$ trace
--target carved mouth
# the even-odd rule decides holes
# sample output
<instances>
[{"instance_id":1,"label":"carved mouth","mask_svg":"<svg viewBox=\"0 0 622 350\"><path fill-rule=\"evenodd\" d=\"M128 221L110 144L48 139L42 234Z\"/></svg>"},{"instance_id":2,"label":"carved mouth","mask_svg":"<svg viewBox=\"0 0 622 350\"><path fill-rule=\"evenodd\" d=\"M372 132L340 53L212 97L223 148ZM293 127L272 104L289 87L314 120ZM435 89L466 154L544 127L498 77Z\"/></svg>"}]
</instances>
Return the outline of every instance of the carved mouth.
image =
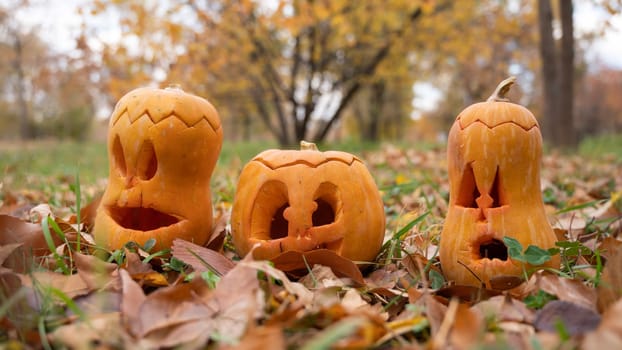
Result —
<instances>
[{"instance_id":1,"label":"carved mouth","mask_svg":"<svg viewBox=\"0 0 622 350\"><path fill-rule=\"evenodd\" d=\"M125 229L140 231L149 231L173 225L181 221L178 218L151 208L135 207L128 207L108 206L107 209L112 219Z\"/></svg>"},{"instance_id":2,"label":"carved mouth","mask_svg":"<svg viewBox=\"0 0 622 350\"><path fill-rule=\"evenodd\" d=\"M483 240L474 246L475 253L478 259L498 259L504 261L508 261L508 250L506 245L500 240L492 238L494 239L487 239Z\"/></svg>"}]
</instances>

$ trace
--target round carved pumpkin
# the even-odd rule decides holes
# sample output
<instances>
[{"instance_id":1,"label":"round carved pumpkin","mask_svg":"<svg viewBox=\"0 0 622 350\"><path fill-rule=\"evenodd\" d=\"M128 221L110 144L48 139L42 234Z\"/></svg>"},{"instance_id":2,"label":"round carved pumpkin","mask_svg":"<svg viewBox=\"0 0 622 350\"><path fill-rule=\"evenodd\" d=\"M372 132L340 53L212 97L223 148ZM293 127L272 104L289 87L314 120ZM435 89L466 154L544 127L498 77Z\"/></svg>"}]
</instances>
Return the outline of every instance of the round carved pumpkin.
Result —
<instances>
[{"instance_id":1,"label":"round carved pumpkin","mask_svg":"<svg viewBox=\"0 0 622 350\"><path fill-rule=\"evenodd\" d=\"M440 260L445 276L459 284L478 286L499 275L521 276L523 272L521 262L512 260L503 241L503 237L510 237L519 241L525 248L532 244L544 249L553 247L556 239L545 213L540 186L541 136L537 120L529 110L505 99L504 95L515 81L513 77L501 83L494 94L487 101L469 106L459 114L449 133L447 150L450 191L448 212L441 235ZM545 264L551 267L558 267L560 260L556 257Z\"/></svg>"},{"instance_id":2,"label":"round carved pumpkin","mask_svg":"<svg viewBox=\"0 0 622 350\"><path fill-rule=\"evenodd\" d=\"M382 200L373 178L361 160L348 153L335 151L319 152L314 145L303 142L302 150L268 150L259 154L246 165L241 172L232 210L231 225L233 242L240 255L246 255L254 245L258 244L252 255L257 259L271 259L286 251L309 251L321 248L329 249L342 256L355 261L372 261L378 253L384 237L385 219Z\"/></svg>"},{"instance_id":3,"label":"round carved pumpkin","mask_svg":"<svg viewBox=\"0 0 622 350\"><path fill-rule=\"evenodd\" d=\"M142 245L151 238L156 240L155 251L170 247L176 237L203 245L210 237L212 225L212 210L210 186L210 179L222 146L222 130L218 113L212 105L204 99L175 88L158 89L152 88L139 88L128 93L119 100L110 118L108 136L109 180L98 209L94 227L94 236L97 243L109 249L118 249L131 240Z\"/></svg>"}]
</instances>

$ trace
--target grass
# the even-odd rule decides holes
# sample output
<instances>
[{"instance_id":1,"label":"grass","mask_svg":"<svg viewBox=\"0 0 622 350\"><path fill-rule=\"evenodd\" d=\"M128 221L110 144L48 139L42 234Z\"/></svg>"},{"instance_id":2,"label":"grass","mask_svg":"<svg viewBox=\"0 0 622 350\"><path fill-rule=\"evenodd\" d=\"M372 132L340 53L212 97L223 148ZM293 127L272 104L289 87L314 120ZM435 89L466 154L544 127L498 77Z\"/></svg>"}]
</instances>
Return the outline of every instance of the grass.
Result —
<instances>
[{"instance_id":1,"label":"grass","mask_svg":"<svg viewBox=\"0 0 622 350\"><path fill-rule=\"evenodd\" d=\"M605 135L595 136L584 139L579 146L578 151L580 155L597 159L607 155L610 155L616 157L618 161L622 161L622 134L607 134Z\"/></svg>"},{"instance_id":2,"label":"grass","mask_svg":"<svg viewBox=\"0 0 622 350\"><path fill-rule=\"evenodd\" d=\"M94 184L99 180L107 178L108 174L108 167L107 150L105 142L80 142L46 140L27 142L0 142L0 173L4 189L17 190L21 189L42 190L48 189L49 181L65 182L72 183L78 173L82 184ZM263 150L280 147L274 142L255 141L251 142L224 142L215 172L218 177L220 169L228 169L232 167L239 171L243 165ZM377 149L380 145L373 143L345 142L340 144L331 145L327 144L319 146L321 150L333 149L346 151L356 154L369 150Z\"/></svg>"},{"instance_id":3,"label":"grass","mask_svg":"<svg viewBox=\"0 0 622 350\"><path fill-rule=\"evenodd\" d=\"M81 181L91 183L107 175L107 169L108 165L106 153L106 147L105 143L89 142L84 143L49 141L39 141L24 143L0 143L0 173L5 187L10 186L14 189L23 188L42 189L41 177L68 181L79 173Z\"/></svg>"}]
</instances>

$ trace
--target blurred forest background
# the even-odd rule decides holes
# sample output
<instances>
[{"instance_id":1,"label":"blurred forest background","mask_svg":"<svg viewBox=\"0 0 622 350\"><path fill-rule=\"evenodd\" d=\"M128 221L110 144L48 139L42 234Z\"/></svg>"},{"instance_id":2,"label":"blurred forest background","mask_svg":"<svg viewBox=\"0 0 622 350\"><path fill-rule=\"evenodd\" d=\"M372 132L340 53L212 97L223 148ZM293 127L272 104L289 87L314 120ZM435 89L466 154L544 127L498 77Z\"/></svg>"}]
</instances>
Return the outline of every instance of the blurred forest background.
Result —
<instances>
[{"instance_id":1,"label":"blurred forest background","mask_svg":"<svg viewBox=\"0 0 622 350\"><path fill-rule=\"evenodd\" d=\"M8 142L44 138L104 140L107 126L106 118L119 97L139 86L178 84L186 91L208 98L218 109L223 120L226 141L271 141L288 147L303 139L311 141L389 141L394 142L441 141L458 113L469 104L485 100L500 80L516 74L520 86L509 94L511 99L528 107L539 118L546 143L552 146L574 147L585 137L605 133L622 134L622 65L609 66L592 53L592 43L608 33L622 11L621 0L462 0L458 1L368 0L169 0L165 1L95 0L69 1L76 6L71 20L80 24L64 38L49 39L44 27L28 21L30 14L43 12L53 1L0 0L0 139ZM589 28L578 30L575 22L584 15L578 10L586 5L602 19Z\"/></svg>"}]
</instances>

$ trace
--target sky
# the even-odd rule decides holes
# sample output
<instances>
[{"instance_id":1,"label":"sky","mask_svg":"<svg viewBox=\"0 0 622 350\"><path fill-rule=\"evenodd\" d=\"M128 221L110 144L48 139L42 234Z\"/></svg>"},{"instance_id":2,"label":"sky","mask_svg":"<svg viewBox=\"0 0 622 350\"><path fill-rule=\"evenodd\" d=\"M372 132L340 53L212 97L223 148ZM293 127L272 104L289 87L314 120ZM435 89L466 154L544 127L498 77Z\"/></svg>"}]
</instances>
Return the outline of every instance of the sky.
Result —
<instances>
[{"instance_id":1,"label":"sky","mask_svg":"<svg viewBox=\"0 0 622 350\"><path fill-rule=\"evenodd\" d=\"M78 6L89 2L89 0L32 0L33 10L17 14L18 20L30 26L37 26L42 34L44 39L52 44L60 51L72 51L75 47L74 39L80 31L81 19L76 10ZM588 51L588 61L616 68L622 69L622 14L618 14L611 19L611 26L602 37L593 42ZM589 0L575 0L574 22L577 35L600 26L606 18L612 17L604 11L596 9ZM417 83L414 88L416 98L413 102L416 111L428 111L434 109L442 96L431 84L423 83ZM100 30L101 39L110 42L121 40L121 34L119 29L112 26L108 26L105 18L99 18L96 24ZM12 0L0 0L0 4L8 2Z\"/></svg>"}]
</instances>

